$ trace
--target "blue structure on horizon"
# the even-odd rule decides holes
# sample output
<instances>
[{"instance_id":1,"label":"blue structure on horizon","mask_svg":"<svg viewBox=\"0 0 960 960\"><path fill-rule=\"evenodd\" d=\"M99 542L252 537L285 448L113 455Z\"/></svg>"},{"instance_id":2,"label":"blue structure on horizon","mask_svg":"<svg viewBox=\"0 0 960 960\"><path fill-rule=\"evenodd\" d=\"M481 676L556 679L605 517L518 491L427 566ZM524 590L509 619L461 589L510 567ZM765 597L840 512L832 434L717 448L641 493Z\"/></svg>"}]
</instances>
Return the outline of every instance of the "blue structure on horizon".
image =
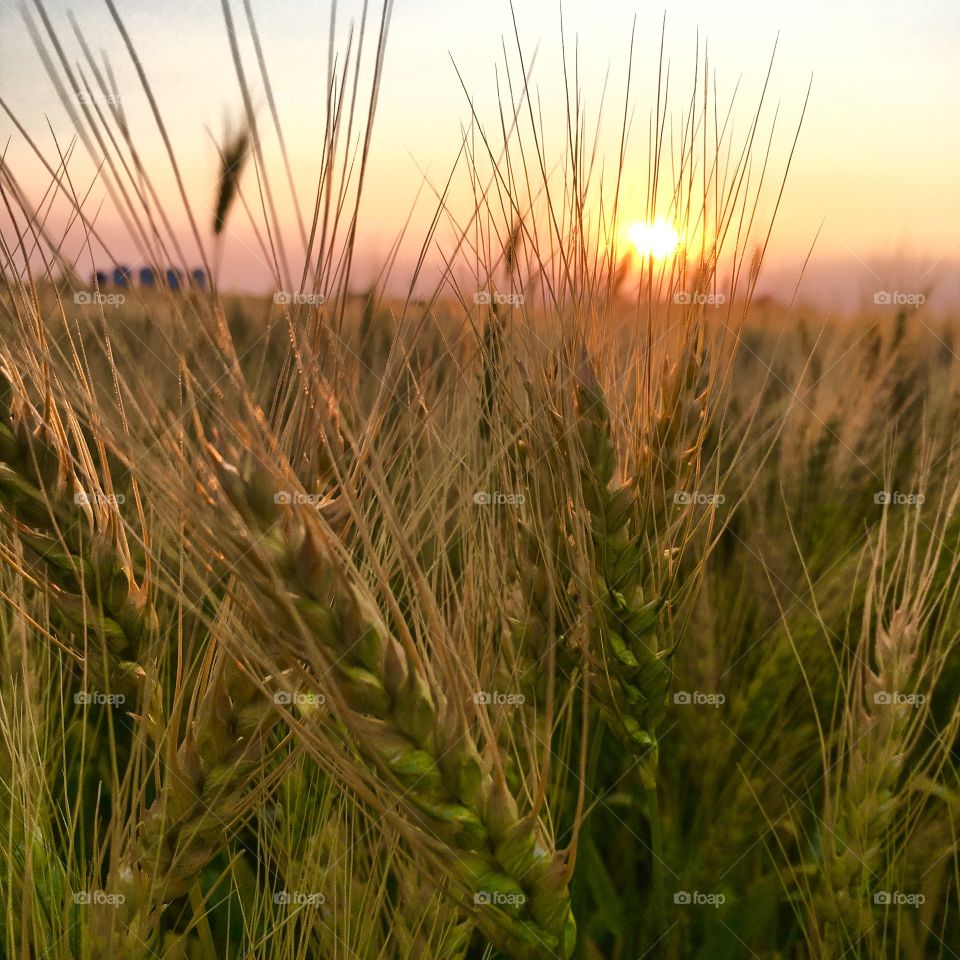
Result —
<instances>
[{"instance_id":1,"label":"blue structure on horizon","mask_svg":"<svg viewBox=\"0 0 960 960\"><path fill-rule=\"evenodd\" d=\"M192 269L188 277L182 269L171 266L162 271L146 265L137 271L137 285L142 288L153 289L159 286L162 277L171 291L180 291L190 287L204 292L208 286L206 270L199 268ZM124 289L133 286L133 272L128 265L115 265L111 273L100 270L95 271L91 278L91 284L101 288L110 285Z\"/></svg>"},{"instance_id":2,"label":"blue structure on horizon","mask_svg":"<svg viewBox=\"0 0 960 960\"><path fill-rule=\"evenodd\" d=\"M180 289L183 284L184 276L183 271L178 268L171 267L166 270L166 279L168 287L173 291Z\"/></svg>"}]
</instances>

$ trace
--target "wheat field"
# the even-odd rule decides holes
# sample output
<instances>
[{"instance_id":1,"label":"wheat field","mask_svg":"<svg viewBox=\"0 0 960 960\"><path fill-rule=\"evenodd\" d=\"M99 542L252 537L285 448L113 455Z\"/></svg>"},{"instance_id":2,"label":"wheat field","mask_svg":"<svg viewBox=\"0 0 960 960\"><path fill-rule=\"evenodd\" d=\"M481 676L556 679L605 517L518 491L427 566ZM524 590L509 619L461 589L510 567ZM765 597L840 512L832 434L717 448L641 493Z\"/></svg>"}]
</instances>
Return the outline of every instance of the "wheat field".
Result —
<instances>
[{"instance_id":1,"label":"wheat field","mask_svg":"<svg viewBox=\"0 0 960 960\"><path fill-rule=\"evenodd\" d=\"M327 116L315 196L298 197L251 4L222 6L241 118L217 144L213 206L190 194L147 71L118 9L106 0L119 37L110 55L134 65L141 108L165 146L165 170L145 165L113 81L72 20L82 59L71 64L66 35L39 2L25 14L78 133L51 151L0 96L7 123L46 177L47 194L33 199L17 170L0 157L0 896L0 956L16 958L427 960L701 960L923 960L958 956L960 785L960 481L953 434L960 403L957 325L913 303L878 303L843 322L756 293L804 115L775 126L760 90L737 127L716 94L706 55L684 94L668 93L663 60L650 90L624 92L650 106L647 202L700 242L679 256L623 255L614 244L627 149L601 163L574 76L554 78L567 92L566 128L545 133L522 45L508 57L498 124L469 118L458 159L475 201L465 215L438 185L423 251L440 250L442 278L425 294L356 279L357 226L392 4L366 12L317 93ZM141 275L108 272L110 242L74 168L83 149L134 243ZM265 297L220 287L232 230L249 223L275 281ZM278 228L292 201L300 245ZM627 144L627 110L607 105Z\"/></svg>"}]
</instances>

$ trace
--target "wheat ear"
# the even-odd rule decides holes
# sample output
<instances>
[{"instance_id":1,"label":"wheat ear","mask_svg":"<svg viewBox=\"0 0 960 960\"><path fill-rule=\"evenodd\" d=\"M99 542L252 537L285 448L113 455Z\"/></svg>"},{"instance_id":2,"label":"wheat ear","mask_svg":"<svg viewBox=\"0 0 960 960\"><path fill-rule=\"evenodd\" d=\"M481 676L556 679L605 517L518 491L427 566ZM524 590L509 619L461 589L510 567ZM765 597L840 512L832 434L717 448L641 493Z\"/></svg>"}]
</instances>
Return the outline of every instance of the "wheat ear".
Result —
<instances>
[{"instance_id":1,"label":"wheat ear","mask_svg":"<svg viewBox=\"0 0 960 960\"><path fill-rule=\"evenodd\" d=\"M409 815L447 848L450 873L457 886L473 898L480 928L496 947L521 960L543 960L571 955L577 933L567 890L568 867L564 856L550 853L544 846L545 827L531 816L520 817L516 800L501 777L486 773L478 745L460 714L448 705L446 695L425 674L414 649L403 645L386 631L371 601L347 576L341 564L319 542L319 535L309 523L317 517L307 510L286 511L273 484L262 471L248 479L215 452L217 475L222 489L245 521L244 536L239 539L255 580L255 600L249 612L266 637L275 638L278 628L298 643L297 653L323 678L360 753L386 776ZM488 901L492 894L512 894L510 909L499 908Z\"/></svg>"},{"instance_id":2,"label":"wheat ear","mask_svg":"<svg viewBox=\"0 0 960 960\"><path fill-rule=\"evenodd\" d=\"M841 765L838 791L829 803L825 820L824 855L824 885L819 898L820 913L825 917L824 940L830 955L839 955L874 927L876 916L872 897L877 878L883 873L885 853L898 812L899 800L898 787L925 708L892 701L896 695L914 694L922 633L916 612L900 606L886 625L876 620L872 652L875 668L862 661L854 671L861 676L852 683L855 700L849 702L844 720L850 750ZM864 638L860 651L866 655L872 617L868 613L864 619Z\"/></svg>"},{"instance_id":3,"label":"wheat ear","mask_svg":"<svg viewBox=\"0 0 960 960\"><path fill-rule=\"evenodd\" d=\"M96 933L100 945L120 956L139 957L158 928L157 919L166 902L186 894L203 868L224 848L226 831L245 810L247 789L261 766L264 743L280 717L260 687L236 661L228 657L215 664L213 678L203 691L178 750L166 769L162 789L146 813L138 835L115 870L113 888L125 897L122 911L105 912Z\"/></svg>"},{"instance_id":4,"label":"wheat ear","mask_svg":"<svg viewBox=\"0 0 960 960\"><path fill-rule=\"evenodd\" d=\"M529 521L521 528L518 578L526 608L516 629L516 641L526 660L534 665L525 671L525 683L536 690L536 670L552 643L563 675L573 676L577 663L573 639L574 630L585 621L591 643L587 644L586 666L591 676L591 690L607 725L632 754L650 759L649 771L656 762L655 729L664 714L670 673L654 636L663 600L643 598L643 536L635 532L637 500L633 482L615 484L619 461L605 395L584 352L576 370L573 387L573 432L558 411L552 414L556 456L564 459L527 473L544 518L539 531ZM520 449L526 460L531 459L532 439ZM562 480L572 467L575 477L570 487ZM583 506L578 517L576 500ZM570 489L580 494L571 500Z\"/></svg>"},{"instance_id":5,"label":"wheat ear","mask_svg":"<svg viewBox=\"0 0 960 960\"><path fill-rule=\"evenodd\" d=\"M640 538L633 535L631 520L637 499L631 483L613 485L618 460L606 398L585 354L577 371L575 429L582 454L580 481L584 505L589 513L596 583L591 602L591 635L599 644L601 656L591 658L598 704L606 723L630 751L655 763L657 747L655 729L665 712L670 671L657 648L655 631L662 602L659 598L644 600L642 590L644 567Z\"/></svg>"},{"instance_id":6,"label":"wheat ear","mask_svg":"<svg viewBox=\"0 0 960 960\"><path fill-rule=\"evenodd\" d=\"M15 533L29 562L43 573L38 581L64 622L80 636L90 633L104 641L88 664L95 677L128 692L144 674L135 659L145 635L157 620L145 593L135 585L114 543L104 535L89 535L89 499L78 487L64 443L42 418L22 399L14 412L11 383L0 373L0 517ZM69 495L67 478L73 481L77 492ZM100 599L97 608L88 602L91 595Z\"/></svg>"}]
</instances>

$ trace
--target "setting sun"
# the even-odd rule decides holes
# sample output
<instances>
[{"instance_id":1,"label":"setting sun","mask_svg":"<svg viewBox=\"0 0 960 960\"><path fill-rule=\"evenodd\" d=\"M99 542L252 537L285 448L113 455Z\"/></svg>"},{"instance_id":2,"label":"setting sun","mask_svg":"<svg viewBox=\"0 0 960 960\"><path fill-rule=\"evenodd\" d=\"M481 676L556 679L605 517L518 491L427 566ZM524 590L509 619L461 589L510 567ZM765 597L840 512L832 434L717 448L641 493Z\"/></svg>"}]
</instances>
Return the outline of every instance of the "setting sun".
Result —
<instances>
[{"instance_id":1,"label":"setting sun","mask_svg":"<svg viewBox=\"0 0 960 960\"><path fill-rule=\"evenodd\" d=\"M680 238L676 229L662 218L658 217L651 223L639 222L630 227L628 231L628 236L636 251L643 257L652 257L657 260L663 259L672 255L677 249L680 243Z\"/></svg>"}]
</instances>

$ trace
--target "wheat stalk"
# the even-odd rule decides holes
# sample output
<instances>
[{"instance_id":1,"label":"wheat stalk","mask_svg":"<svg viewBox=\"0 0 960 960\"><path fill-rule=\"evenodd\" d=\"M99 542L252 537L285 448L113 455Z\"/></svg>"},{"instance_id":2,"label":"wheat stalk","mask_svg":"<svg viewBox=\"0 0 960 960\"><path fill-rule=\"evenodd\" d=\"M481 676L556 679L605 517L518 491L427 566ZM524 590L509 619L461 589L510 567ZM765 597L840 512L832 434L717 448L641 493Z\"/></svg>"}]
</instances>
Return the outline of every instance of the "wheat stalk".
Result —
<instances>
[{"instance_id":1,"label":"wheat stalk","mask_svg":"<svg viewBox=\"0 0 960 960\"><path fill-rule=\"evenodd\" d=\"M670 672L657 648L655 630L662 599L644 600L642 583L645 572L640 539L633 535L630 520L637 501L630 482L617 486L613 483L618 461L605 396L585 353L577 373L577 407L575 428L585 458L580 470L582 497L590 516L598 589L591 615L591 629L600 646L602 659L593 665L599 706L609 727L631 751L656 763L655 729L664 714Z\"/></svg>"},{"instance_id":2,"label":"wheat stalk","mask_svg":"<svg viewBox=\"0 0 960 960\"><path fill-rule=\"evenodd\" d=\"M275 636L278 628L294 641L297 656L307 660L334 700L359 752L381 771L411 817L446 847L448 867L457 886L478 903L479 926L495 945L522 960L571 955L575 938L575 925L566 888L567 865L563 856L547 851L543 826L530 816L522 817L501 773L486 773L478 744L435 681L426 674L414 649L386 632L374 606L320 542L307 511L294 511L286 518L273 485L265 473L257 470L247 480L215 451L215 466L221 487L248 527L236 546L243 545L255 577L250 614L263 636ZM513 910L498 909L483 902L490 894L513 896Z\"/></svg>"},{"instance_id":3,"label":"wheat stalk","mask_svg":"<svg viewBox=\"0 0 960 960\"><path fill-rule=\"evenodd\" d=\"M553 415L558 451L564 452L575 473L574 485L583 513L570 512L571 499L564 491L562 462L546 465L551 477L537 479L536 490L544 501L547 518L539 535L528 526L521 537L527 561L522 576L529 612L520 629L521 641L539 661L550 642L550 624L562 641L558 647L570 675L572 635L581 616L592 642L585 647L593 692L607 725L632 753L656 763L655 728L663 716L670 671L656 644L655 634L662 598L645 599L643 583L646 575L641 536L634 532L637 501L632 482L615 484L619 463L606 397L584 352L576 370L573 391L574 413L572 431L568 431L559 412ZM568 598L572 594L580 599L579 608ZM564 586L559 597L554 580Z\"/></svg>"},{"instance_id":4,"label":"wheat stalk","mask_svg":"<svg viewBox=\"0 0 960 960\"><path fill-rule=\"evenodd\" d=\"M94 676L107 685L129 693L145 674L136 659L147 633L156 626L156 616L145 592L136 586L114 539L102 534L86 533L92 518L88 495L80 487L63 437L22 398L14 405L12 383L0 373L0 517L23 546L25 559L40 573L36 580L66 625L81 637L90 634L97 640L94 655L86 661ZM71 497L68 488L72 484L75 492Z\"/></svg>"},{"instance_id":5,"label":"wheat stalk","mask_svg":"<svg viewBox=\"0 0 960 960\"><path fill-rule=\"evenodd\" d=\"M911 705L886 703L886 697L914 693L918 651L921 633L916 611L900 606L887 624L877 621L871 644L876 668L861 663L862 679L853 683L856 700L849 705L845 719L845 735L842 747L849 750L839 769L837 796L830 801L825 819L823 872L825 884L818 904L825 919L824 938L829 954L844 950L864 936L876 922L872 896L884 871L884 854L900 801L897 788L913 737L911 730L917 722L917 708ZM871 632L870 616L865 617L864 631Z\"/></svg>"},{"instance_id":6,"label":"wheat stalk","mask_svg":"<svg viewBox=\"0 0 960 960\"><path fill-rule=\"evenodd\" d=\"M212 666L214 676L204 689L178 748L167 764L162 789L146 813L135 838L113 871L111 887L125 897L122 910L103 911L94 932L101 949L113 951L111 955L140 957L160 930L159 917L165 904L188 893L197 876L224 847L228 830L248 807L248 789L262 780L264 744L280 717L260 687L237 661L228 655Z\"/></svg>"},{"instance_id":7,"label":"wheat stalk","mask_svg":"<svg viewBox=\"0 0 960 960\"><path fill-rule=\"evenodd\" d=\"M240 179L250 152L250 130L244 126L234 132L228 134L220 151L220 167L218 177L218 185L213 224L214 235L219 236L224 229L227 216L238 194Z\"/></svg>"},{"instance_id":8,"label":"wheat stalk","mask_svg":"<svg viewBox=\"0 0 960 960\"><path fill-rule=\"evenodd\" d=\"M896 846L909 840L916 821L911 788L903 783L908 773L912 783L934 782L946 760L941 750L922 747L931 701L945 654L944 638L929 630L937 604L949 605L956 592L957 562L954 555L943 564L940 559L946 527L928 528L934 537L925 557L920 556L915 532L922 522L919 512L905 524L898 550L887 553L887 517L882 521L864 603L859 640L854 652L838 733L836 769L826 766L821 882L813 901L821 922L822 945L830 957L868 938L872 947L887 924L878 918L888 908L874 896L885 892L881 885L897 878L889 868ZM960 717L955 712L942 732L945 742L952 742ZM948 519L956 509L956 493L944 513Z\"/></svg>"}]
</instances>

